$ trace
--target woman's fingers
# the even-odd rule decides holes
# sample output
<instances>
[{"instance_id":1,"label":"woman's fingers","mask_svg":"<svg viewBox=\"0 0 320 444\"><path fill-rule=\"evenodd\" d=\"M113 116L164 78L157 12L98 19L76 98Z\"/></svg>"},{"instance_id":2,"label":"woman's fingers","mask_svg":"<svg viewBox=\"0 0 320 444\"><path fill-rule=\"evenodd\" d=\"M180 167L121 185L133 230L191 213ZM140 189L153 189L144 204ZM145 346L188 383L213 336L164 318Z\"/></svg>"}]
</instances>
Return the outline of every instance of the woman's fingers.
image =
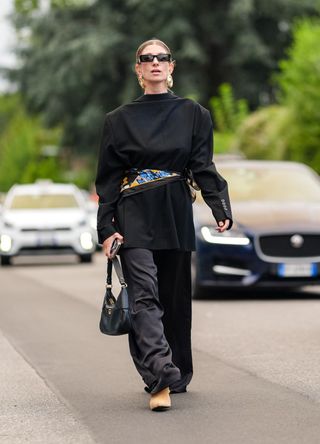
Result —
<instances>
[{"instance_id":1,"label":"woman's fingers","mask_svg":"<svg viewBox=\"0 0 320 444\"><path fill-rule=\"evenodd\" d=\"M230 220L228 219L227 219L223 221L219 221L218 226L216 229L218 232L223 232L228 229L228 228L230 224Z\"/></svg>"},{"instance_id":2,"label":"woman's fingers","mask_svg":"<svg viewBox=\"0 0 320 444\"><path fill-rule=\"evenodd\" d=\"M103 242L102 246L104 254L109 258L110 258L110 252L112 244L115 239L119 239L122 243L123 241L123 237L122 235L118 233L115 233L109 237Z\"/></svg>"}]
</instances>

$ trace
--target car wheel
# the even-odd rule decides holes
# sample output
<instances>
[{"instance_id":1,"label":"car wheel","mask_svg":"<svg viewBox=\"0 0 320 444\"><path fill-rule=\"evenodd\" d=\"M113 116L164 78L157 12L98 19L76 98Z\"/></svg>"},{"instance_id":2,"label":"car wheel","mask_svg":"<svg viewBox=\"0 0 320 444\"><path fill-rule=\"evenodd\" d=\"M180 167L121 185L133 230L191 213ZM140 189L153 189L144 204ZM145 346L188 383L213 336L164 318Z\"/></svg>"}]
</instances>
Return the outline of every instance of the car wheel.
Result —
<instances>
[{"instance_id":1,"label":"car wheel","mask_svg":"<svg viewBox=\"0 0 320 444\"><path fill-rule=\"evenodd\" d=\"M9 256L0 256L0 262L2 266L7 266L11 265L11 257Z\"/></svg>"},{"instance_id":2,"label":"car wheel","mask_svg":"<svg viewBox=\"0 0 320 444\"><path fill-rule=\"evenodd\" d=\"M83 255L79 255L80 262L83 263L91 263L92 261L92 254L81 254Z\"/></svg>"}]
</instances>

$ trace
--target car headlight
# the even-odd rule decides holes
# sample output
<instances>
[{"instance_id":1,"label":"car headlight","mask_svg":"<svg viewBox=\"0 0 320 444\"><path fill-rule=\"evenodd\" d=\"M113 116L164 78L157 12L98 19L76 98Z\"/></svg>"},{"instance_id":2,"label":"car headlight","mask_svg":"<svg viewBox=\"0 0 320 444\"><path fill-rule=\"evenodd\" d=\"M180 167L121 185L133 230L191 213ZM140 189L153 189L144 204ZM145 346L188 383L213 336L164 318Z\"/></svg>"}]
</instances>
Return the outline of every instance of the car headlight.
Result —
<instances>
[{"instance_id":1,"label":"car headlight","mask_svg":"<svg viewBox=\"0 0 320 444\"><path fill-rule=\"evenodd\" d=\"M91 250L93 247L93 243L92 234L89 232L82 232L80 236L80 241L81 247L85 250Z\"/></svg>"},{"instance_id":2,"label":"car headlight","mask_svg":"<svg viewBox=\"0 0 320 444\"><path fill-rule=\"evenodd\" d=\"M244 234L240 232L228 232L228 231L221 233L217 232L213 227L203 226L201 229L201 233L203 237L206 242L214 244L231 245L240 245L245 246L250 244L250 239Z\"/></svg>"},{"instance_id":3,"label":"car headlight","mask_svg":"<svg viewBox=\"0 0 320 444\"><path fill-rule=\"evenodd\" d=\"M10 236L5 234L2 234L0 237L0 251L4 252L6 253L10 251L12 247L12 240Z\"/></svg>"}]
</instances>

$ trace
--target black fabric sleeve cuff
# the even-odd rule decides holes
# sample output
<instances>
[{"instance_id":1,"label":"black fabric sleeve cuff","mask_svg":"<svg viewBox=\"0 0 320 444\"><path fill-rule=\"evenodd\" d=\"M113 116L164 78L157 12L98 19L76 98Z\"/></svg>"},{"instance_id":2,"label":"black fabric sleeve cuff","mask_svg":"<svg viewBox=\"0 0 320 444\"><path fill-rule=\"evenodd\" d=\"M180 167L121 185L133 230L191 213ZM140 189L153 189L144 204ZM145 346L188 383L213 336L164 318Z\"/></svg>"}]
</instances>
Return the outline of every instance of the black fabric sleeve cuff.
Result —
<instances>
[{"instance_id":1,"label":"black fabric sleeve cuff","mask_svg":"<svg viewBox=\"0 0 320 444\"><path fill-rule=\"evenodd\" d=\"M99 228L97 229L98 235L98 243L102 245L105 240L109 237L116 233L116 230L113 224L110 224L106 226L101 228Z\"/></svg>"},{"instance_id":2,"label":"black fabric sleeve cuff","mask_svg":"<svg viewBox=\"0 0 320 444\"><path fill-rule=\"evenodd\" d=\"M227 230L230 230L233 224L231 213L226 212L223 210L219 208L214 208L212 211L212 213L217 223L217 224L221 221L228 219L231 221Z\"/></svg>"}]
</instances>

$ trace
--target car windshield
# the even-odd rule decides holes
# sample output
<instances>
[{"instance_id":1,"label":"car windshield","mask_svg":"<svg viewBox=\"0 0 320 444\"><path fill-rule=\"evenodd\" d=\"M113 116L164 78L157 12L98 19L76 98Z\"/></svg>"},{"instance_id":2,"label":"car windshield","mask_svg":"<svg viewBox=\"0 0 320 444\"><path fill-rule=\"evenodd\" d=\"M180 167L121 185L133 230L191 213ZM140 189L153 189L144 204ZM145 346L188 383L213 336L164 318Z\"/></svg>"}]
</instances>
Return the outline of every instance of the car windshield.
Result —
<instances>
[{"instance_id":1,"label":"car windshield","mask_svg":"<svg viewBox=\"0 0 320 444\"><path fill-rule=\"evenodd\" d=\"M18 194L14 196L9 206L10 209L47 209L70 208L75 208L80 207L74 195L70 193L58 193L54 194L48 193L40 193L38 194Z\"/></svg>"},{"instance_id":2,"label":"car windshield","mask_svg":"<svg viewBox=\"0 0 320 444\"><path fill-rule=\"evenodd\" d=\"M266 166L261 167L247 166L232 166L222 165L217 167L220 174L228 181L231 201L287 201L320 202L320 182L315 175L311 174L308 170L284 167L282 168Z\"/></svg>"}]
</instances>

